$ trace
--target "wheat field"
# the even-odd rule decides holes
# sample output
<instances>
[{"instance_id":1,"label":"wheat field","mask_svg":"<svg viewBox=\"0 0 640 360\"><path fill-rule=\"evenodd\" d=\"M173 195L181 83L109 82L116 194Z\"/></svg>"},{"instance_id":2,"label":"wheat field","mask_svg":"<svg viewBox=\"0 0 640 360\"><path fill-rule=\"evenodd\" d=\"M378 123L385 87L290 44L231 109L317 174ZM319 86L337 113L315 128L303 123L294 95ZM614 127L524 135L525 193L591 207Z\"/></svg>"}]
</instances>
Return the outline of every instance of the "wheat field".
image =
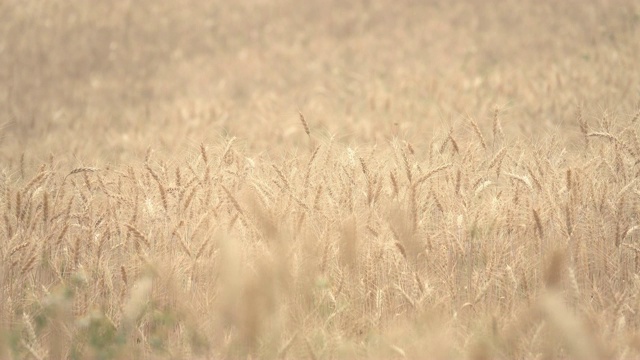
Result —
<instances>
[{"instance_id":1,"label":"wheat field","mask_svg":"<svg viewBox=\"0 0 640 360\"><path fill-rule=\"evenodd\" d=\"M375 0L346 2L335 0L149 1L1 0L0 5L0 335L0 359L632 359L640 357L640 139L640 70L640 4L634 0L408 1Z\"/></svg>"}]
</instances>

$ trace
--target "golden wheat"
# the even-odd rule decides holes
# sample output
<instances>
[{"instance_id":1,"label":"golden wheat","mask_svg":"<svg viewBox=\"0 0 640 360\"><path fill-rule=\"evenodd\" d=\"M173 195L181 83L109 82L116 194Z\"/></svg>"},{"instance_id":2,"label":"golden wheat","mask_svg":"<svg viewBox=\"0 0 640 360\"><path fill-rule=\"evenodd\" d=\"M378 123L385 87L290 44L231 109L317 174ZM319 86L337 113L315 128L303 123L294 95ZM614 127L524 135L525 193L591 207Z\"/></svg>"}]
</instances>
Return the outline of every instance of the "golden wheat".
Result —
<instances>
[{"instance_id":1,"label":"golden wheat","mask_svg":"<svg viewBox=\"0 0 640 360\"><path fill-rule=\"evenodd\" d=\"M635 1L544 4L529 0L508 3L463 1L455 6L382 0L328 5L311 2L193 1L178 11L169 1L141 1L118 5L57 1L3 4L0 21L0 176L2 221L0 255L0 358L371 359L467 358L640 358L640 282L637 276L640 262L637 166L640 160L636 56L639 5ZM303 109L291 123L293 103Z\"/></svg>"}]
</instances>

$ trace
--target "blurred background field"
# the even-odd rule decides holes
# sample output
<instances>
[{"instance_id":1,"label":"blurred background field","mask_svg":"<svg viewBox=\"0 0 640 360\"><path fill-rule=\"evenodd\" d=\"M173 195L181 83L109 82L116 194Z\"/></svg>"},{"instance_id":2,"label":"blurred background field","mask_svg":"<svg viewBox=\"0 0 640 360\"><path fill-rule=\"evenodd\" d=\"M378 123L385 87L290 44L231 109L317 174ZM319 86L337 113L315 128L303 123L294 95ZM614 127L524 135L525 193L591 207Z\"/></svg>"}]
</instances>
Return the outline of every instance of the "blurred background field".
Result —
<instances>
[{"instance_id":1,"label":"blurred background field","mask_svg":"<svg viewBox=\"0 0 640 360\"><path fill-rule=\"evenodd\" d=\"M326 0L159 1L0 0L0 358L229 358L314 359L521 358L630 359L640 357L640 171L640 69L640 3L631 0L595 1L450 1Z\"/></svg>"},{"instance_id":2,"label":"blurred background field","mask_svg":"<svg viewBox=\"0 0 640 360\"><path fill-rule=\"evenodd\" d=\"M636 63L640 52L638 3L631 1L480 1L284 1L119 1L4 1L0 5L0 121L3 125L2 156L6 160L24 152L38 157L70 152L87 161L121 161L141 154L148 145L169 152L235 135L257 151L282 150L301 143L297 111L302 111L316 132L326 137L333 133L346 143L383 143L396 135L420 146L426 145L434 132L465 125L467 116L476 119L482 127L490 122L494 105L502 108L506 132L528 139L555 133L565 141L577 133L574 120L577 106L582 104L589 118L632 116L638 104L640 75Z\"/></svg>"}]
</instances>

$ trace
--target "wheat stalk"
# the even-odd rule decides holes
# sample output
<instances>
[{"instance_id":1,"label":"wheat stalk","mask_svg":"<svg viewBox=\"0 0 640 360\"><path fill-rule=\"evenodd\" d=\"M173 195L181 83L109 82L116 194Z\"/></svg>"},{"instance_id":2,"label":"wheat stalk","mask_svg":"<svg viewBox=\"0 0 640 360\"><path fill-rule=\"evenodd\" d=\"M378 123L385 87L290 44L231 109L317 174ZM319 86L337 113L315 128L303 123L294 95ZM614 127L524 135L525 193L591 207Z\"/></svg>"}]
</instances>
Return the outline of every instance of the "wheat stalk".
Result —
<instances>
[{"instance_id":1,"label":"wheat stalk","mask_svg":"<svg viewBox=\"0 0 640 360\"><path fill-rule=\"evenodd\" d=\"M476 121L469 117L469 121L471 125L474 132L478 138L482 147L485 151L487 147L486 142L482 133Z\"/></svg>"},{"instance_id":2,"label":"wheat stalk","mask_svg":"<svg viewBox=\"0 0 640 360\"><path fill-rule=\"evenodd\" d=\"M299 118L306 134L308 135L306 136L310 136L310 130L307 122L302 112L300 110L299 112Z\"/></svg>"}]
</instances>

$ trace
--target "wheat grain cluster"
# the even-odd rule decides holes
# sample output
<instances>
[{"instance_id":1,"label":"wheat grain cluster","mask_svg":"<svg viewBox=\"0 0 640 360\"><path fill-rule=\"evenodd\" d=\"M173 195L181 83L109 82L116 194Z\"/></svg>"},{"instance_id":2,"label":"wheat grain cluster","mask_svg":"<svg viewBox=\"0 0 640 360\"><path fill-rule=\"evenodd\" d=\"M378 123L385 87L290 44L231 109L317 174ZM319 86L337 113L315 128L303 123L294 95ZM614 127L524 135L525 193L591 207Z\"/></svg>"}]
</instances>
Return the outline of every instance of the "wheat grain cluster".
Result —
<instances>
[{"instance_id":1,"label":"wheat grain cluster","mask_svg":"<svg viewBox=\"0 0 640 360\"><path fill-rule=\"evenodd\" d=\"M640 77L635 65L640 48L640 8L636 2L501 2L343 2L243 1L236 3L192 1L179 6L171 1L121 3L35 0L20 4L0 1L0 120L5 124L0 130L0 357L19 359L263 359L510 359L519 358L630 359L640 357L639 117Z\"/></svg>"}]
</instances>

